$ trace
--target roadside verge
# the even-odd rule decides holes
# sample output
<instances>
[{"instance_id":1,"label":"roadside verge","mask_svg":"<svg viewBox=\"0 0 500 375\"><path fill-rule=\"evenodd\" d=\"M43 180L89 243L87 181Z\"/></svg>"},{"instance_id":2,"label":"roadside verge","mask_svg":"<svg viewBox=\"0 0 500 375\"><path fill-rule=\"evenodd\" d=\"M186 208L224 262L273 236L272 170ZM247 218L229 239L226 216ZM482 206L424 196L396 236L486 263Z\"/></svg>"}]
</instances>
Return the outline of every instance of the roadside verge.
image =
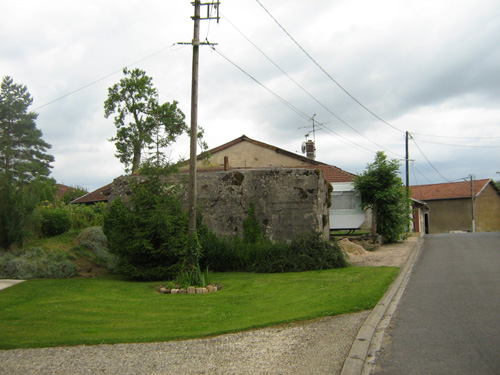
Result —
<instances>
[{"instance_id":1,"label":"roadside verge","mask_svg":"<svg viewBox=\"0 0 500 375\"><path fill-rule=\"evenodd\" d=\"M412 269L417 260L422 248L423 236L420 236L415 244L397 278L376 306L369 315L359 330L346 360L342 369L341 375L369 375L374 365L375 356L381 345L384 332L389 323L409 280Z\"/></svg>"}]
</instances>

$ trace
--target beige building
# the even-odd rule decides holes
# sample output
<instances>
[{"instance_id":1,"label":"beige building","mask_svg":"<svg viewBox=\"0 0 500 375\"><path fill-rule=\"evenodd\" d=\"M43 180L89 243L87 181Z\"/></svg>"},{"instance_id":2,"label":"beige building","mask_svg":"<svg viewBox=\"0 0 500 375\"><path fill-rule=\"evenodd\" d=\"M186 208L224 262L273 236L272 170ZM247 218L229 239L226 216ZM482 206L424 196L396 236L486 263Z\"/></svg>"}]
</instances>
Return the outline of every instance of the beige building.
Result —
<instances>
[{"instance_id":1,"label":"beige building","mask_svg":"<svg viewBox=\"0 0 500 375\"><path fill-rule=\"evenodd\" d=\"M445 233L457 231L478 232L500 232L500 190L491 179L482 179L480 180L428 185L411 186L412 198L423 201L427 204L429 211L426 215L425 224L428 229L428 233Z\"/></svg>"}]
</instances>

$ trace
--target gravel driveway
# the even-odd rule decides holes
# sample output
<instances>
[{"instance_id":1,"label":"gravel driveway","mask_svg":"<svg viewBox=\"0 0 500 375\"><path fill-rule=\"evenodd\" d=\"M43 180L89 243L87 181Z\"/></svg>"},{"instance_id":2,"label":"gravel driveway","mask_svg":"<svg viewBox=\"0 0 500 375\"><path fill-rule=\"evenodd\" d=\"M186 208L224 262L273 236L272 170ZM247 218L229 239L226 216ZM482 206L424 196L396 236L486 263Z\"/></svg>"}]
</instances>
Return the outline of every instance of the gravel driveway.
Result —
<instances>
[{"instance_id":1,"label":"gravel driveway","mask_svg":"<svg viewBox=\"0 0 500 375\"><path fill-rule=\"evenodd\" d=\"M0 351L0 375L96 374L137 375L142 374L333 374L340 374L342 367L357 333L370 311L364 311L358 313L307 321L203 339L157 343L83 346ZM401 265L406 259L410 250L416 242L416 237L412 237L403 244L381 246L377 251L367 254L366 259L357 259L352 263L367 265Z\"/></svg>"}]
</instances>

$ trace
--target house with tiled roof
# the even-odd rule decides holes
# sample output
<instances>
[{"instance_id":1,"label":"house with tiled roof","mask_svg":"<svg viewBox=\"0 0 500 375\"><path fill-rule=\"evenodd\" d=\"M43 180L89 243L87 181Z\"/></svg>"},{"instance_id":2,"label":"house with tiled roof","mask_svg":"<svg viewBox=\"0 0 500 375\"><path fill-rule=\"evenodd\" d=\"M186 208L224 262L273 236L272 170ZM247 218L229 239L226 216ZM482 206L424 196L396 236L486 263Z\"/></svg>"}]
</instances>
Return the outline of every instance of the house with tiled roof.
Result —
<instances>
[{"instance_id":1,"label":"house with tiled roof","mask_svg":"<svg viewBox=\"0 0 500 375\"><path fill-rule=\"evenodd\" d=\"M72 204L84 204L88 205L103 202L107 202L109 196L111 192L111 185L113 184L108 184L96 190L86 194L70 202Z\"/></svg>"},{"instance_id":2,"label":"house with tiled roof","mask_svg":"<svg viewBox=\"0 0 500 375\"><path fill-rule=\"evenodd\" d=\"M208 151L210 158L204 159L202 154L198 155L197 167L199 171L209 171L243 169L284 168L302 168L320 170L326 181L332 185L332 205L330 209L330 229L357 229L366 221L366 214L361 205L361 196L355 192L353 183L355 175L335 166L315 160L315 150L313 141L304 142L305 156L259 141L250 138L243 134L242 136ZM180 167L181 171L188 171L188 160Z\"/></svg>"},{"instance_id":3,"label":"house with tiled roof","mask_svg":"<svg viewBox=\"0 0 500 375\"><path fill-rule=\"evenodd\" d=\"M314 153L314 143L308 141L306 147L307 155L305 156L285 150L281 148L258 141L243 135L238 138L210 150L208 159L202 154L198 155L197 172L210 172L251 169L297 168L319 170L326 180L332 187L332 205L329 212L330 229L357 229L366 221L366 213L362 208L360 195L354 191L353 183L355 175L335 166L315 160ZM113 185L109 184L80 198L76 199L71 203L90 204L98 202L107 202ZM179 165L180 172L188 173L189 168L189 161L185 161Z\"/></svg>"},{"instance_id":4,"label":"house with tiled roof","mask_svg":"<svg viewBox=\"0 0 500 375\"><path fill-rule=\"evenodd\" d=\"M437 184L411 186L412 198L425 202L429 209L427 220L428 233L444 233L465 231L470 232L495 232L500 231L500 190L491 179L476 180Z\"/></svg>"}]
</instances>

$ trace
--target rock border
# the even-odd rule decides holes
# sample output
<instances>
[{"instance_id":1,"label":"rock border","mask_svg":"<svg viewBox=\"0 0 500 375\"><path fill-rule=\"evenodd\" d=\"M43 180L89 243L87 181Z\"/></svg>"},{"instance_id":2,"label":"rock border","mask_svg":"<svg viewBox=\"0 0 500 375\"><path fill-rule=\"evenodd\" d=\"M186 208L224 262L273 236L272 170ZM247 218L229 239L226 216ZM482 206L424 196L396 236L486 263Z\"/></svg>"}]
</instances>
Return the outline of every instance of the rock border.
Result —
<instances>
[{"instance_id":1,"label":"rock border","mask_svg":"<svg viewBox=\"0 0 500 375\"><path fill-rule=\"evenodd\" d=\"M215 292L219 290L221 290L221 286L216 284L210 284L205 287L189 287L186 289L179 288L175 288L169 289L164 286L159 288L158 292L162 294L206 294Z\"/></svg>"}]
</instances>

